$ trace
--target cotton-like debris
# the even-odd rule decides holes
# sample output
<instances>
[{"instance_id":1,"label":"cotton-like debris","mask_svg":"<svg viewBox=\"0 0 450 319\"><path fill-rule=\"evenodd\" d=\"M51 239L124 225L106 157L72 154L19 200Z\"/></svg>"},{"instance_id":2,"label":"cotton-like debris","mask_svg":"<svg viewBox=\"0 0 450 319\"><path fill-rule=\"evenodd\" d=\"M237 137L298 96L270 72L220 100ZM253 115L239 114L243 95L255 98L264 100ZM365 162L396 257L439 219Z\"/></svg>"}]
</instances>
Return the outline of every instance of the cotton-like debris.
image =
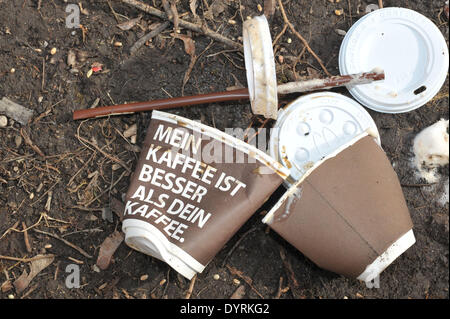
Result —
<instances>
[{"instance_id":1,"label":"cotton-like debris","mask_svg":"<svg viewBox=\"0 0 450 319\"><path fill-rule=\"evenodd\" d=\"M415 137L414 141L413 150L415 155L414 162L421 176L431 183L437 181L436 171L437 167L445 165L449 163L449 133L448 135L449 120L441 119L441 120L423 130Z\"/></svg>"}]
</instances>

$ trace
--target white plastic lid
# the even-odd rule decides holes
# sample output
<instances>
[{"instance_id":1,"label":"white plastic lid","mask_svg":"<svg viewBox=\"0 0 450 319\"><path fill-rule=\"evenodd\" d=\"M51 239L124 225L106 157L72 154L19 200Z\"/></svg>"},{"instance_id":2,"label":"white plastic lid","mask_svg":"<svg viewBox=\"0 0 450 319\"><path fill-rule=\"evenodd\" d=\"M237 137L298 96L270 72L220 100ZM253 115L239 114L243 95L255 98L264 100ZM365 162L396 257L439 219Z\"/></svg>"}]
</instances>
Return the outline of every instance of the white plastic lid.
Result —
<instances>
[{"instance_id":1,"label":"white plastic lid","mask_svg":"<svg viewBox=\"0 0 450 319\"><path fill-rule=\"evenodd\" d=\"M248 86L251 105L253 113L262 115L268 118L276 119L278 107L277 84L275 65L271 36L269 26L266 17L263 15L245 21L243 27L243 41L245 62Z\"/></svg>"},{"instance_id":2,"label":"white plastic lid","mask_svg":"<svg viewBox=\"0 0 450 319\"><path fill-rule=\"evenodd\" d=\"M376 82L368 84L348 87L351 94L362 104L376 111L388 113L399 113L411 111L425 104L437 94L445 80L449 64L449 54L445 39L440 31L432 21L415 11L403 8L383 8L372 12L359 19L348 31L341 45L339 59L340 74L353 74L377 68L384 69L386 76L384 82Z\"/></svg>"},{"instance_id":3,"label":"white plastic lid","mask_svg":"<svg viewBox=\"0 0 450 319\"><path fill-rule=\"evenodd\" d=\"M377 137L377 143L381 144L377 128L372 118L363 107L353 100L343 95L330 92L320 92L300 97L279 112L277 121L270 137L269 146L270 155L291 170L291 176L298 181L314 164L344 145L358 135L366 131ZM291 186L286 181L284 186Z\"/></svg>"}]
</instances>

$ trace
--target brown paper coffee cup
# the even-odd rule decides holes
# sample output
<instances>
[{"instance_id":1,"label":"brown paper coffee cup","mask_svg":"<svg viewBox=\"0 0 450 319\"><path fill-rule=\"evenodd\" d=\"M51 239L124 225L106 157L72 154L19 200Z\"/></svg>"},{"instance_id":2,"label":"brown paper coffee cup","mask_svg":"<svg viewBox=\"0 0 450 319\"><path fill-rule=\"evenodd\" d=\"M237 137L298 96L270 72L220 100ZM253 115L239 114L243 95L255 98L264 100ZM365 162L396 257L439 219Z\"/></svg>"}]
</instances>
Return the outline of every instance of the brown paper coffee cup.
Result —
<instances>
[{"instance_id":1,"label":"brown paper coffee cup","mask_svg":"<svg viewBox=\"0 0 450 319\"><path fill-rule=\"evenodd\" d=\"M289 189L262 221L267 224L321 268L365 281L370 281L376 277L401 254L414 244L415 240L412 230L412 224L398 178L383 150L368 133L358 136L338 150L317 163L295 184Z\"/></svg>"},{"instance_id":2,"label":"brown paper coffee cup","mask_svg":"<svg viewBox=\"0 0 450 319\"><path fill-rule=\"evenodd\" d=\"M125 242L134 249L163 260L189 280L197 273L202 272L206 265L234 234L265 201L289 174L288 170L265 153L246 143L218 130L178 116L153 110L152 118L136 168L128 189L122 229L126 233Z\"/></svg>"}]
</instances>

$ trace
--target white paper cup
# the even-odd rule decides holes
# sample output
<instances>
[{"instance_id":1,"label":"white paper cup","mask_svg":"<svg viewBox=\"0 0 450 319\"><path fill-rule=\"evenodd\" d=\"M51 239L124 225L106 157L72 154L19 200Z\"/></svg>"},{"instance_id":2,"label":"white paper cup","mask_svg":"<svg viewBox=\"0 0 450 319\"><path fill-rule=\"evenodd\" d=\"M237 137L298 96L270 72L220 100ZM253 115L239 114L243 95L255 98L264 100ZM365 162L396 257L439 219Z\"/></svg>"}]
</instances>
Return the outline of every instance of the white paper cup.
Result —
<instances>
[{"instance_id":1,"label":"white paper cup","mask_svg":"<svg viewBox=\"0 0 450 319\"><path fill-rule=\"evenodd\" d=\"M340 74L353 74L377 68L383 69L386 75L384 81L348 87L350 94L363 105L376 111L387 113L399 113L411 111L424 105L435 96L442 86L446 78L449 64L449 55L446 42L442 34L433 22L424 16L412 10L403 8L384 8L372 12L359 19L348 31L341 45L339 57Z\"/></svg>"}]
</instances>

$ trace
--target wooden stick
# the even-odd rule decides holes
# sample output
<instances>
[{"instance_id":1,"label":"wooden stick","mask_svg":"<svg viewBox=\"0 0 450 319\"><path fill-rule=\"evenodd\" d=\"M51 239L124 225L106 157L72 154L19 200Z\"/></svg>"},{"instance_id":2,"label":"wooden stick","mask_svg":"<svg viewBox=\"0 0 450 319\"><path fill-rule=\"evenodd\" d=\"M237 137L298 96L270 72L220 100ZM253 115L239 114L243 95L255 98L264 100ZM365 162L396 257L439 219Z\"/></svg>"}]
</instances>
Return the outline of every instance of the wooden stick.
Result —
<instances>
[{"instance_id":1,"label":"wooden stick","mask_svg":"<svg viewBox=\"0 0 450 319\"><path fill-rule=\"evenodd\" d=\"M383 0L378 0L378 5L380 9L383 8Z\"/></svg>"},{"instance_id":2,"label":"wooden stick","mask_svg":"<svg viewBox=\"0 0 450 319\"><path fill-rule=\"evenodd\" d=\"M180 27L185 28L198 33L203 34L229 46L243 51L243 47L242 45L223 36L211 30L205 25L201 26L184 20L180 18L178 22ZM149 5L139 1L135 0L121 0L122 2L138 8L138 9L147 13L158 17L165 20L169 19L170 20L167 14Z\"/></svg>"},{"instance_id":3,"label":"wooden stick","mask_svg":"<svg viewBox=\"0 0 450 319\"><path fill-rule=\"evenodd\" d=\"M61 241L70 247L78 251L79 253L88 258L92 258L92 256L90 255L81 248L62 238L55 234L36 229L33 229L35 232L47 235Z\"/></svg>"},{"instance_id":4,"label":"wooden stick","mask_svg":"<svg viewBox=\"0 0 450 319\"><path fill-rule=\"evenodd\" d=\"M185 296L185 299L190 299L190 298L192 294L193 290L197 277L197 275L195 275L192 279L190 283L189 289L188 290Z\"/></svg>"},{"instance_id":5,"label":"wooden stick","mask_svg":"<svg viewBox=\"0 0 450 319\"><path fill-rule=\"evenodd\" d=\"M24 240L27 252L30 253L32 252L32 249L29 240L29 238L26 223L24 222L22 222L22 226L24 235Z\"/></svg>"},{"instance_id":6,"label":"wooden stick","mask_svg":"<svg viewBox=\"0 0 450 319\"><path fill-rule=\"evenodd\" d=\"M365 84L369 83L373 81L383 80L385 76L384 72L380 71L374 71L370 72L351 75L334 76L322 79L316 79L304 81L293 82L282 84L278 86L278 94L285 94L297 92L305 92L331 88L345 85L348 86L354 85Z\"/></svg>"},{"instance_id":7,"label":"wooden stick","mask_svg":"<svg viewBox=\"0 0 450 319\"><path fill-rule=\"evenodd\" d=\"M299 33L288 19L281 0L278 0L279 5L284 21L289 27L292 33L294 33L301 41L308 51L317 61L320 65L323 70L326 74L327 76L331 76L331 75L325 66L322 61L317 55L311 48L305 38Z\"/></svg>"},{"instance_id":8,"label":"wooden stick","mask_svg":"<svg viewBox=\"0 0 450 319\"><path fill-rule=\"evenodd\" d=\"M170 23L167 21L163 23L154 30L143 36L130 48L130 54L134 54L143 44L156 36L163 31L168 27Z\"/></svg>"},{"instance_id":9,"label":"wooden stick","mask_svg":"<svg viewBox=\"0 0 450 319\"><path fill-rule=\"evenodd\" d=\"M6 256L0 255L0 259L14 261L25 262L29 262L45 258L48 258L53 256L55 255L49 254L45 255L37 256L30 258L21 258Z\"/></svg>"},{"instance_id":10,"label":"wooden stick","mask_svg":"<svg viewBox=\"0 0 450 319\"><path fill-rule=\"evenodd\" d=\"M122 114L128 114L136 112L167 109L217 102L232 101L245 99L249 99L248 88L229 91L173 98L134 103L80 110L76 110L73 114L73 119L76 120ZM282 84L278 86L278 93L283 94L298 92L303 92L327 89L340 86L349 85L366 84L374 81L383 80L385 75L383 71L373 71L371 72L351 75L335 76L323 79L318 79Z\"/></svg>"}]
</instances>

